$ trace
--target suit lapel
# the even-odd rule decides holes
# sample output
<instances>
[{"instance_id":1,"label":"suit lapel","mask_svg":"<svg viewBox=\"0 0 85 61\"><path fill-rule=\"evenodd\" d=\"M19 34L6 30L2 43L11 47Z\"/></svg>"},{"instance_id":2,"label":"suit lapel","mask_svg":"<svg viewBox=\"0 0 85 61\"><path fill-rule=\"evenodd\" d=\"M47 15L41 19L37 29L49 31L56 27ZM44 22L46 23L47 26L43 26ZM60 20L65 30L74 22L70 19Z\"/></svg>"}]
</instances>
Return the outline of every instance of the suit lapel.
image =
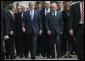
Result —
<instances>
[{"instance_id":1,"label":"suit lapel","mask_svg":"<svg viewBox=\"0 0 85 61\"><path fill-rule=\"evenodd\" d=\"M9 11L8 13L9 15L12 20L15 20L11 13Z\"/></svg>"},{"instance_id":2,"label":"suit lapel","mask_svg":"<svg viewBox=\"0 0 85 61\"><path fill-rule=\"evenodd\" d=\"M27 18L30 19L31 22L30 12L31 11L27 11Z\"/></svg>"},{"instance_id":3,"label":"suit lapel","mask_svg":"<svg viewBox=\"0 0 85 61\"><path fill-rule=\"evenodd\" d=\"M57 19L59 15L58 12L58 10L55 17ZM51 13L52 18L53 16L51 11Z\"/></svg>"},{"instance_id":4,"label":"suit lapel","mask_svg":"<svg viewBox=\"0 0 85 61\"><path fill-rule=\"evenodd\" d=\"M76 4L78 5L77 8L78 8L79 18L81 14L80 7L80 3Z\"/></svg>"},{"instance_id":5,"label":"suit lapel","mask_svg":"<svg viewBox=\"0 0 85 61\"><path fill-rule=\"evenodd\" d=\"M43 11L45 17L46 17L45 12L45 8Z\"/></svg>"},{"instance_id":6,"label":"suit lapel","mask_svg":"<svg viewBox=\"0 0 85 61\"><path fill-rule=\"evenodd\" d=\"M54 22L56 17L54 17L51 10L50 15L51 17L49 18L53 19Z\"/></svg>"},{"instance_id":7,"label":"suit lapel","mask_svg":"<svg viewBox=\"0 0 85 61\"><path fill-rule=\"evenodd\" d=\"M28 17L29 16L31 22L30 10L27 12ZM36 13L34 9L34 14L33 21L34 21Z\"/></svg>"},{"instance_id":8,"label":"suit lapel","mask_svg":"<svg viewBox=\"0 0 85 61\"><path fill-rule=\"evenodd\" d=\"M79 17L81 17L80 14L81 16L80 7L80 2L78 8L79 6Z\"/></svg>"},{"instance_id":9,"label":"suit lapel","mask_svg":"<svg viewBox=\"0 0 85 61\"><path fill-rule=\"evenodd\" d=\"M59 16L59 14L57 10L56 17L57 19Z\"/></svg>"}]
</instances>

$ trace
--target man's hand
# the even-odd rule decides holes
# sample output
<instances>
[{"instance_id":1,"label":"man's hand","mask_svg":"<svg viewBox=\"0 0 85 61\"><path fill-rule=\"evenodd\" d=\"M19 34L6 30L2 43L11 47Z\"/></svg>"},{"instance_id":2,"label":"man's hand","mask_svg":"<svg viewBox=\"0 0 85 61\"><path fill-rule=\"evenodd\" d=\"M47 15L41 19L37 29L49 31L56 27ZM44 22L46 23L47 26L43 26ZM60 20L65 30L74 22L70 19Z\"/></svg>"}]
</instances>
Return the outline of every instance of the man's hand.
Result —
<instances>
[{"instance_id":1,"label":"man's hand","mask_svg":"<svg viewBox=\"0 0 85 61\"><path fill-rule=\"evenodd\" d=\"M25 34L26 30L23 26L22 31L23 32L24 32Z\"/></svg>"},{"instance_id":2,"label":"man's hand","mask_svg":"<svg viewBox=\"0 0 85 61\"><path fill-rule=\"evenodd\" d=\"M49 30L47 31L48 35L51 35L51 31Z\"/></svg>"},{"instance_id":3,"label":"man's hand","mask_svg":"<svg viewBox=\"0 0 85 61\"><path fill-rule=\"evenodd\" d=\"M10 35L13 35L14 33L14 31L10 31Z\"/></svg>"},{"instance_id":4,"label":"man's hand","mask_svg":"<svg viewBox=\"0 0 85 61\"><path fill-rule=\"evenodd\" d=\"M8 40L9 38L8 34L7 36L6 34L4 37L4 40Z\"/></svg>"},{"instance_id":5,"label":"man's hand","mask_svg":"<svg viewBox=\"0 0 85 61\"><path fill-rule=\"evenodd\" d=\"M71 29L70 31L69 29L69 34L72 35L73 35L73 29Z\"/></svg>"},{"instance_id":6,"label":"man's hand","mask_svg":"<svg viewBox=\"0 0 85 61\"><path fill-rule=\"evenodd\" d=\"M40 30L39 33L39 35L42 35L42 30Z\"/></svg>"}]
</instances>

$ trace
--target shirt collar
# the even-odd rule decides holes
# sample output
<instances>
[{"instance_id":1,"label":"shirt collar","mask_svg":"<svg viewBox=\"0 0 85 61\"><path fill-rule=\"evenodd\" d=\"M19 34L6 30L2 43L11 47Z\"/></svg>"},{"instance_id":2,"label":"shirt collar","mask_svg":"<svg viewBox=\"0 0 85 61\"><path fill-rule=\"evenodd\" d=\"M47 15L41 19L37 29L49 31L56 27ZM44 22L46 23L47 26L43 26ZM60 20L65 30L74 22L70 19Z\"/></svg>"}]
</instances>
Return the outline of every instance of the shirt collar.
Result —
<instances>
[{"instance_id":1,"label":"shirt collar","mask_svg":"<svg viewBox=\"0 0 85 61\"><path fill-rule=\"evenodd\" d=\"M57 11L55 11L55 17L57 15ZM54 15L53 11L52 14L53 15Z\"/></svg>"},{"instance_id":2,"label":"shirt collar","mask_svg":"<svg viewBox=\"0 0 85 61\"><path fill-rule=\"evenodd\" d=\"M34 8L33 10L30 10L31 13L31 11L34 12Z\"/></svg>"},{"instance_id":3,"label":"shirt collar","mask_svg":"<svg viewBox=\"0 0 85 61\"><path fill-rule=\"evenodd\" d=\"M8 11L12 14L15 14L10 10Z\"/></svg>"},{"instance_id":4,"label":"shirt collar","mask_svg":"<svg viewBox=\"0 0 85 61\"><path fill-rule=\"evenodd\" d=\"M45 7L45 11L50 12L50 8L47 10Z\"/></svg>"},{"instance_id":5,"label":"shirt collar","mask_svg":"<svg viewBox=\"0 0 85 61\"><path fill-rule=\"evenodd\" d=\"M63 11L63 7L61 10L58 11L61 12Z\"/></svg>"},{"instance_id":6,"label":"shirt collar","mask_svg":"<svg viewBox=\"0 0 85 61\"><path fill-rule=\"evenodd\" d=\"M46 12L49 13L50 12L50 8L47 10L45 7L45 15L47 15Z\"/></svg>"}]
</instances>

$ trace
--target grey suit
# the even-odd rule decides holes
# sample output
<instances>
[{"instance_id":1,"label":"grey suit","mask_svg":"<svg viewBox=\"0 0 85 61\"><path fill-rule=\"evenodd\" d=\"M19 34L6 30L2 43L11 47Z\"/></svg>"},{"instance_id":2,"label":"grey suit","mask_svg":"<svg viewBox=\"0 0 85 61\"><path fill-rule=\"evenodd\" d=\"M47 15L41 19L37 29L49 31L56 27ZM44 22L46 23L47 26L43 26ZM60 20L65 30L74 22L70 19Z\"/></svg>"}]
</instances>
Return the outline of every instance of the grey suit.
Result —
<instances>
[{"instance_id":1,"label":"grey suit","mask_svg":"<svg viewBox=\"0 0 85 61\"><path fill-rule=\"evenodd\" d=\"M54 41L56 44L58 57L59 56L61 55L61 44L60 35L63 30L63 26L62 15L57 11L56 15L57 14L58 15L54 16L53 17L52 12L48 13L47 17L46 18L46 29L51 31L51 35L49 36L50 40L49 39L50 43L50 54L54 57L55 56L54 49Z\"/></svg>"}]
</instances>

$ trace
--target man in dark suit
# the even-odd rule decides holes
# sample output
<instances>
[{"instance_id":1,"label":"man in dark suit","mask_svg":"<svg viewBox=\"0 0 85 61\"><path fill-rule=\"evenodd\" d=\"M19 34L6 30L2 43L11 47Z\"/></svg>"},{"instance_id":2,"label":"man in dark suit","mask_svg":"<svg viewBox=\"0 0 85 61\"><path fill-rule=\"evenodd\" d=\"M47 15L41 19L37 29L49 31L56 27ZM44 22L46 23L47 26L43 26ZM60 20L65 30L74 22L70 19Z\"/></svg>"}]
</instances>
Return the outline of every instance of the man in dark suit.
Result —
<instances>
[{"instance_id":1,"label":"man in dark suit","mask_svg":"<svg viewBox=\"0 0 85 61\"><path fill-rule=\"evenodd\" d=\"M8 34L8 23L6 14L7 14L4 8L1 8L1 59L4 60L5 59L5 55L3 42L5 39L7 41L9 37Z\"/></svg>"},{"instance_id":2,"label":"man in dark suit","mask_svg":"<svg viewBox=\"0 0 85 61\"><path fill-rule=\"evenodd\" d=\"M15 30L15 47L16 47L16 52L18 57L19 56L21 58L23 57L23 51L24 51L24 41L22 36L23 36L23 33L21 29L22 13L21 11L23 11L21 10L21 6L17 7L17 12L15 13L15 19L16 21L15 21L15 27L16 27L16 30ZM19 9L18 9L19 8Z\"/></svg>"},{"instance_id":3,"label":"man in dark suit","mask_svg":"<svg viewBox=\"0 0 85 61\"><path fill-rule=\"evenodd\" d=\"M42 35L38 35L37 44L37 49L36 54L38 57L41 53L41 47L42 43L41 42ZM41 9L41 5L42 7L41 2L42 1L37 1L36 4L35 8L38 12L40 15Z\"/></svg>"},{"instance_id":4,"label":"man in dark suit","mask_svg":"<svg viewBox=\"0 0 85 61\"><path fill-rule=\"evenodd\" d=\"M66 46L65 41L65 39L62 33L61 38L61 50L62 48L61 52L62 50L62 55L66 54L65 53ZM57 3L58 11L62 14L64 7L63 1L58 1Z\"/></svg>"},{"instance_id":5,"label":"man in dark suit","mask_svg":"<svg viewBox=\"0 0 85 61\"><path fill-rule=\"evenodd\" d=\"M51 8L52 8L52 12L48 13L46 17L46 26L47 32L49 36L50 40L49 38L50 50L50 54L52 57L50 58L55 58L55 53L54 42L56 44L56 48L57 56L59 59L61 56L61 45L60 34L61 36L63 30L62 27L63 29L62 25L63 27L62 15L59 13L61 12L56 11L57 7L57 4L56 3L52 3Z\"/></svg>"},{"instance_id":6,"label":"man in dark suit","mask_svg":"<svg viewBox=\"0 0 85 61\"><path fill-rule=\"evenodd\" d=\"M41 47L41 54L44 58L46 55L48 59L49 57L49 44L48 35L46 29L46 17L47 13L49 13L51 11L50 6L50 1L45 1L44 4L45 8L40 11L42 22L42 26L43 34L41 36L41 44L42 42Z\"/></svg>"},{"instance_id":7,"label":"man in dark suit","mask_svg":"<svg viewBox=\"0 0 85 61\"><path fill-rule=\"evenodd\" d=\"M40 16L36 10L34 10L35 5L34 2L30 2L29 4L30 10L25 12L23 15L24 17L23 16L24 23L22 23L22 28L23 26L22 30L25 34L26 32L26 39L28 40L25 41L27 46L24 47L26 47L25 56L28 57L28 54L30 50L31 56L32 60L33 59L37 58L35 57L36 55L37 45L37 41L38 31L40 36L42 33L42 24Z\"/></svg>"},{"instance_id":8,"label":"man in dark suit","mask_svg":"<svg viewBox=\"0 0 85 61\"><path fill-rule=\"evenodd\" d=\"M25 44L26 36L26 34L22 32L22 36L21 34L22 38L22 43L23 41L22 45L23 43L23 50L22 48L23 51L23 55L25 52L25 46L26 42ZM23 21L24 13L25 12L27 11L27 9L25 5L21 5L21 17L23 22L24 20Z\"/></svg>"},{"instance_id":9,"label":"man in dark suit","mask_svg":"<svg viewBox=\"0 0 85 61\"><path fill-rule=\"evenodd\" d=\"M41 2L42 1L38 1L37 0L35 9L37 10L41 10L41 5L42 7Z\"/></svg>"},{"instance_id":10,"label":"man in dark suit","mask_svg":"<svg viewBox=\"0 0 85 61\"><path fill-rule=\"evenodd\" d=\"M11 4L8 6L9 10L7 13L7 15L8 19L7 19L9 23L9 40L7 40L5 41L6 49L6 57L8 60L10 55L10 59L14 59L15 58L14 53L14 38L15 26L15 21L14 14L15 10L14 5Z\"/></svg>"},{"instance_id":11,"label":"man in dark suit","mask_svg":"<svg viewBox=\"0 0 85 61\"><path fill-rule=\"evenodd\" d=\"M61 1L57 3L59 13L60 12L64 11L63 10L63 1Z\"/></svg>"},{"instance_id":12,"label":"man in dark suit","mask_svg":"<svg viewBox=\"0 0 85 61\"><path fill-rule=\"evenodd\" d=\"M69 32L72 36L74 33L75 38L76 46L78 58L80 60L84 60L84 1L80 1L82 2L79 2L73 5L71 11L71 17L69 21L69 30L70 28Z\"/></svg>"}]
</instances>

